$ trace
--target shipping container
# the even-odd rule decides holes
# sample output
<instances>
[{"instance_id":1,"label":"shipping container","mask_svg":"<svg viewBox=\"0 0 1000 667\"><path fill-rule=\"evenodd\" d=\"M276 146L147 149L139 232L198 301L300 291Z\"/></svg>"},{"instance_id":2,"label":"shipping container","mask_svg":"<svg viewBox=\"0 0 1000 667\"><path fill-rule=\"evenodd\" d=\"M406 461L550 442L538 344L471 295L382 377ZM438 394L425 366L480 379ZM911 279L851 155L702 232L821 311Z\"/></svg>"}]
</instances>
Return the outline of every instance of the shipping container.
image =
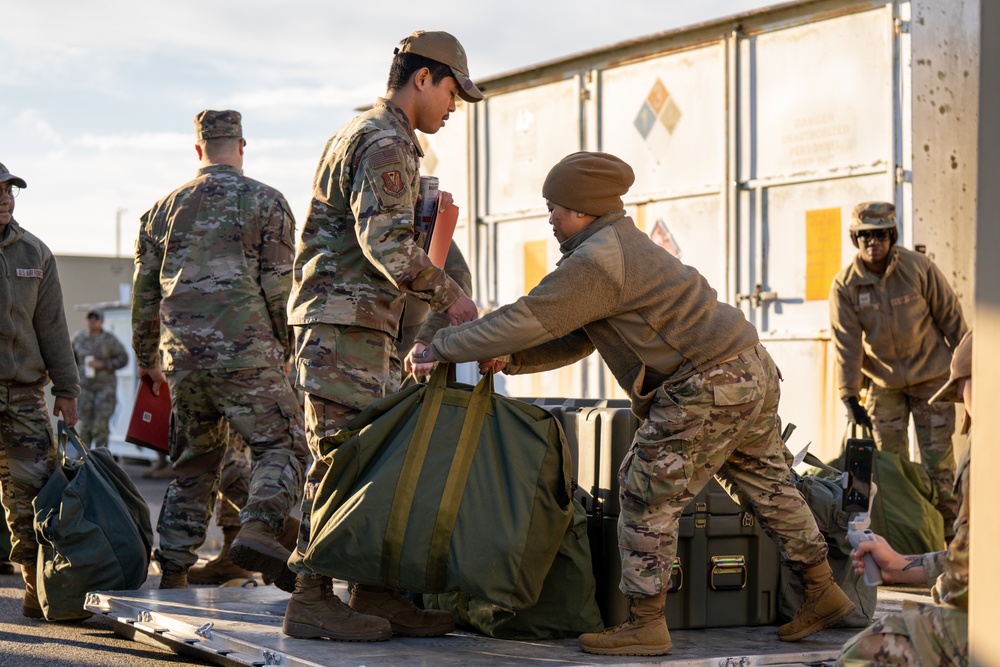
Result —
<instances>
[{"instance_id":1,"label":"shipping container","mask_svg":"<svg viewBox=\"0 0 1000 667\"><path fill-rule=\"evenodd\" d=\"M812 441L812 451L828 458L838 453L846 419L837 392L827 299L832 278L856 254L847 232L853 205L866 200L892 201L897 205L901 245L927 253L941 268L960 297L967 318L971 315L975 222L975 158L978 93L978 3L973 1L816 0L790 3L604 47L477 81L487 99L476 105L462 104L448 124L466 128L423 138L427 153L422 172L440 177L462 209L457 238L474 269L476 298L485 309L517 300L554 267L560 253L548 223L540 186L551 165L575 150L612 152L632 164L637 177L625 204L636 224L682 261L697 268L717 290L719 300L741 307L784 373L781 417L799 426L792 449ZM613 398L625 395L599 358L595 355L572 366L543 374L504 377L503 390L510 395Z\"/></svg>"}]
</instances>

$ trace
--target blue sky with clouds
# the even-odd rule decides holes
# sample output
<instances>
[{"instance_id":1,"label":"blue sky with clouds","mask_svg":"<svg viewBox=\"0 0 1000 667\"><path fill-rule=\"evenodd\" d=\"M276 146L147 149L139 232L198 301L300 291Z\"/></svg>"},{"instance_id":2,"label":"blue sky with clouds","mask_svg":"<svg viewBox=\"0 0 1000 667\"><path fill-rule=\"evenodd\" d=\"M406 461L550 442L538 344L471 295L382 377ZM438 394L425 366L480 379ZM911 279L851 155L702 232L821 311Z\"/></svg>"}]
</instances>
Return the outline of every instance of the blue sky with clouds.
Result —
<instances>
[{"instance_id":1,"label":"blue sky with clouds","mask_svg":"<svg viewBox=\"0 0 1000 667\"><path fill-rule=\"evenodd\" d=\"M16 203L15 219L42 238L58 254L131 255L139 215L160 197L192 178L196 169L192 117L203 108L234 108L242 111L247 140L246 173L283 191L299 221L307 209L311 178L325 140L360 107L382 94L394 46L415 28L446 30L460 38L467 50L474 80L637 37L777 4L774 0L573 0L478 2L471 0L344 2L340 0L235 1L36 0L5 5L0 53L0 161L29 184ZM123 209L120 238L116 232L116 211Z\"/></svg>"}]
</instances>

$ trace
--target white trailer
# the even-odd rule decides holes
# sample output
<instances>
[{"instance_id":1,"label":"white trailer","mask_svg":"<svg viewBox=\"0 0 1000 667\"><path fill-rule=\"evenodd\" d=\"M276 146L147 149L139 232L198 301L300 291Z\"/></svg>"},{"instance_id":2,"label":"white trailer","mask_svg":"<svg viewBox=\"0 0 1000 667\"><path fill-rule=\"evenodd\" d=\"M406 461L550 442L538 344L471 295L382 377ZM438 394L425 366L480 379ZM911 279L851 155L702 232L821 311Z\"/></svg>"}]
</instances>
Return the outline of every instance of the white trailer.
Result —
<instances>
[{"instance_id":1,"label":"white trailer","mask_svg":"<svg viewBox=\"0 0 1000 667\"><path fill-rule=\"evenodd\" d=\"M835 379L827 298L832 277L856 254L847 233L852 206L867 199L896 203L903 245L931 256L957 290L967 317L971 315L974 262L979 3L975 0L815 0L791 3L604 47L477 81L487 98L477 105L463 104L449 122L467 129L423 137L427 155L422 171L437 176L463 209L457 237L475 270L477 300L485 307L508 303L530 290L555 263L559 255L540 192L545 173L561 157L578 150L604 150L624 158L638 176L625 204L637 225L706 276L724 301L741 307L784 372L781 418L799 425L795 441L826 457L838 454L845 421ZM573 366L543 374L505 378L504 392L517 396L622 397L623 393L597 355Z\"/></svg>"}]
</instances>

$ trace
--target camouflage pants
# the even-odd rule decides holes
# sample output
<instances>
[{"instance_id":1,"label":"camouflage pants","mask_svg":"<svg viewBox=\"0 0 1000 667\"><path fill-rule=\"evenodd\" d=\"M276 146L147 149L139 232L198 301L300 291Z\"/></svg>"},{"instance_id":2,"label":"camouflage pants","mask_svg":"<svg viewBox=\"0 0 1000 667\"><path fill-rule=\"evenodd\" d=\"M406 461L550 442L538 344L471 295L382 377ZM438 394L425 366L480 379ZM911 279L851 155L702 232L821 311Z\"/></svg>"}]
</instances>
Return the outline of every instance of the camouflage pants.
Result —
<instances>
[{"instance_id":1,"label":"camouflage pants","mask_svg":"<svg viewBox=\"0 0 1000 667\"><path fill-rule=\"evenodd\" d=\"M921 604L905 600L901 612L889 614L862 631L847 642L836 664L846 667L911 665L918 667L926 665L969 665L967 628L968 616L965 611L946 605Z\"/></svg>"},{"instance_id":2,"label":"camouflage pants","mask_svg":"<svg viewBox=\"0 0 1000 667\"><path fill-rule=\"evenodd\" d=\"M109 423L117 404L116 397L117 385L105 383L101 384L95 384L84 381L81 384L81 392L78 402L78 414L79 420L75 428L83 443L97 447L107 447L109 438Z\"/></svg>"},{"instance_id":3,"label":"camouflage pants","mask_svg":"<svg viewBox=\"0 0 1000 667\"><path fill-rule=\"evenodd\" d=\"M223 460L227 452L228 428L232 429L244 439L250 449L252 461L248 498L239 514L241 524L251 520L266 521L276 533L282 529L286 518L301 496L302 480L307 454L301 409L285 375L278 368L220 369L166 372L173 405L170 449L173 477L166 491L158 523L159 545L157 558L165 572L186 572L197 560L196 550L203 544L211 512L210 500L219 486Z\"/></svg>"},{"instance_id":4,"label":"camouflage pants","mask_svg":"<svg viewBox=\"0 0 1000 667\"><path fill-rule=\"evenodd\" d=\"M328 469L320 449L320 441L325 437L335 435L352 419L371 403L399 390L401 368L392 335L373 330L326 325L296 329L297 366L299 370L298 385L307 392L305 400L305 419L306 435L312 457L303 492L301 525L298 547L289 562L289 567L300 574L310 575L310 571L302 562L310 532L312 506L316 492Z\"/></svg>"},{"instance_id":5,"label":"camouflage pants","mask_svg":"<svg viewBox=\"0 0 1000 667\"><path fill-rule=\"evenodd\" d=\"M249 487L252 471L250 451L242 437L234 429L230 428L218 490L214 497L215 507L214 513L217 525L222 528L238 528L241 524L239 516L240 511L246 504L249 498Z\"/></svg>"},{"instance_id":6,"label":"camouflage pants","mask_svg":"<svg viewBox=\"0 0 1000 667\"><path fill-rule=\"evenodd\" d=\"M952 439L955 428L955 408L953 403L948 402L928 404L927 400L947 381L947 376L901 390L889 390L872 385L865 403L872 420L874 437L877 445L881 450L896 454L905 460L909 460L908 426L912 414L922 464L937 490L937 508L943 516L946 533L950 534L957 514L958 504L954 491L956 463Z\"/></svg>"},{"instance_id":7,"label":"camouflage pants","mask_svg":"<svg viewBox=\"0 0 1000 667\"><path fill-rule=\"evenodd\" d=\"M793 484L778 429L779 373L768 353L759 345L732 359L679 383L658 387L649 415L642 423L619 470L621 513L618 526L622 570L621 589L625 594L643 597L653 596L667 586L677 547L680 513L715 474L729 490L748 502L762 527L775 540L784 559L795 570L801 570L825 559L828 548L805 501Z\"/></svg>"},{"instance_id":8,"label":"camouflage pants","mask_svg":"<svg viewBox=\"0 0 1000 667\"><path fill-rule=\"evenodd\" d=\"M54 470L56 449L42 388L0 384L0 494L11 534L12 547L9 560L20 563L35 563L38 549L33 527L34 511L32 502Z\"/></svg>"}]
</instances>

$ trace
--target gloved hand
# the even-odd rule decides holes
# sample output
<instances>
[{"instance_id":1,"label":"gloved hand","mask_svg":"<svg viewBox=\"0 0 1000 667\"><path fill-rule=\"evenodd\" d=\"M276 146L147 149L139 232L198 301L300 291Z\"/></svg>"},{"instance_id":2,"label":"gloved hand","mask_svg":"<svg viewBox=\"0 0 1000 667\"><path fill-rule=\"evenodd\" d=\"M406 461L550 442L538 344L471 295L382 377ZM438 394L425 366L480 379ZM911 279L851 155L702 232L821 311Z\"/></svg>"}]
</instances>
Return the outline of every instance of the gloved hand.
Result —
<instances>
[{"instance_id":1,"label":"gloved hand","mask_svg":"<svg viewBox=\"0 0 1000 667\"><path fill-rule=\"evenodd\" d=\"M847 397L842 400L847 408L847 416L849 421L854 424L870 429L872 428L872 421L862 405L859 402L858 398L854 397Z\"/></svg>"}]
</instances>

